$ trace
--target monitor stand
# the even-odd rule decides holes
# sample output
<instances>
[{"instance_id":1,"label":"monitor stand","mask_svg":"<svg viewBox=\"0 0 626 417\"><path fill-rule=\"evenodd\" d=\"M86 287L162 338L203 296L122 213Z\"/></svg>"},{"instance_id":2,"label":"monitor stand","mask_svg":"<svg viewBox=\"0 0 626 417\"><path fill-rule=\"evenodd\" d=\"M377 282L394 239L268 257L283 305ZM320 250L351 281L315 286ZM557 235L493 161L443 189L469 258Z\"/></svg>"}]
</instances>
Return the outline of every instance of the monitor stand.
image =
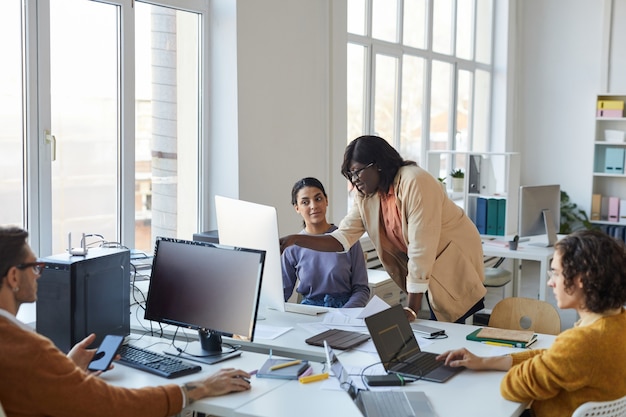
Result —
<instances>
[{"instance_id":1,"label":"monitor stand","mask_svg":"<svg viewBox=\"0 0 626 417\"><path fill-rule=\"evenodd\" d=\"M203 329L199 329L199 342L192 342L186 345L184 349L176 348L171 346L163 352L181 359L194 361L212 365L241 355L241 350L228 350L224 352L222 348L222 340L220 334Z\"/></svg>"},{"instance_id":2,"label":"monitor stand","mask_svg":"<svg viewBox=\"0 0 626 417\"><path fill-rule=\"evenodd\" d=\"M555 225L549 209L545 209L542 211L543 215L543 219L545 227L547 239L547 243L543 242L537 242L529 243L530 246L547 247L553 247L556 242L557 242L558 238Z\"/></svg>"}]
</instances>

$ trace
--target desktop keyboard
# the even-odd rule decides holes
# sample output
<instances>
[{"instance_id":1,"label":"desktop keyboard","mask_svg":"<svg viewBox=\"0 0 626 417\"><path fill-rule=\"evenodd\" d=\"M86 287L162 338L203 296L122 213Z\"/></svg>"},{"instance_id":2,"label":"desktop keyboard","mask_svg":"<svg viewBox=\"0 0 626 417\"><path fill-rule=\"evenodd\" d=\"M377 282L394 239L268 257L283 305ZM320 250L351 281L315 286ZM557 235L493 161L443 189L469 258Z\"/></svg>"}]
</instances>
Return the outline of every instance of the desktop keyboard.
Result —
<instances>
[{"instance_id":1,"label":"desktop keyboard","mask_svg":"<svg viewBox=\"0 0 626 417\"><path fill-rule=\"evenodd\" d=\"M121 346L119 353L121 357L119 363L144 371L158 375L167 378L175 378L201 371L201 366L188 363L178 359L146 349L126 344Z\"/></svg>"}]
</instances>

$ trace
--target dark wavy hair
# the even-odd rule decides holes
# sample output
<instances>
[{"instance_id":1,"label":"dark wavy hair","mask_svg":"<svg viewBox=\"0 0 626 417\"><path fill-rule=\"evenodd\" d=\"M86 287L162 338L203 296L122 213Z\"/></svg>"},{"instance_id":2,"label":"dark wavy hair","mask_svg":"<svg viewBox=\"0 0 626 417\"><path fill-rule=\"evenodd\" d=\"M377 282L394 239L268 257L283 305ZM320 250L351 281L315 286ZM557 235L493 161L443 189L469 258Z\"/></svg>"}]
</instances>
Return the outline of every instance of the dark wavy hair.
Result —
<instances>
[{"instance_id":1,"label":"dark wavy hair","mask_svg":"<svg viewBox=\"0 0 626 417\"><path fill-rule=\"evenodd\" d=\"M0 226L0 278L4 278L7 274L10 268L23 262L28 255L27 241L28 233L26 230L16 226Z\"/></svg>"},{"instance_id":2,"label":"dark wavy hair","mask_svg":"<svg viewBox=\"0 0 626 417\"><path fill-rule=\"evenodd\" d=\"M595 313L600 313L608 310L622 307L626 302L626 247L624 243L598 230L581 230L568 235L555 244L555 250L560 254L565 288L569 290L573 287L575 278L580 276L583 286L583 291L585 298L585 309Z\"/></svg>"},{"instance_id":3,"label":"dark wavy hair","mask_svg":"<svg viewBox=\"0 0 626 417\"><path fill-rule=\"evenodd\" d=\"M341 171L343 176L352 182L352 177L350 173L350 166L352 162L357 162L366 165L373 163L379 169L380 177L379 191L388 192L400 167L410 165L417 165L415 161L404 160L395 148L394 148L384 139L377 136L365 135L357 138L350 142L345 150Z\"/></svg>"},{"instance_id":4,"label":"dark wavy hair","mask_svg":"<svg viewBox=\"0 0 626 417\"><path fill-rule=\"evenodd\" d=\"M321 190L324 196L327 197L327 195L323 185L319 180L313 177L306 177L296 182L292 188L291 195L291 201L292 205L297 205L297 195L299 191L303 188L308 187L315 187Z\"/></svg>"}]
</instances>

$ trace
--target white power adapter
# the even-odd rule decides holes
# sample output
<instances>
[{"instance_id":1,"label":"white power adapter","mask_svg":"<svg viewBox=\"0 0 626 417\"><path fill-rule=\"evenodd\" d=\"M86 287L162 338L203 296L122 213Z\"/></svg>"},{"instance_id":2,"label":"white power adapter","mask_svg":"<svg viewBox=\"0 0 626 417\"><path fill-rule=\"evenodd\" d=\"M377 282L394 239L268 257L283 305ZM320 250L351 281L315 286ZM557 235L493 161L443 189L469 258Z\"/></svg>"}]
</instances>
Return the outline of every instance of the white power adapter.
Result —
<instances>
[{"instance_id":1,"label":"white power adapter","mask_svg":"<svg viewBox=\"0 0 626 417\"><path fill-rule=\"evenodd\" d=\"M85 234L84 233L82 234L81 245L79 248L74 248L72 247L72 243L71 232L69 232L68 235L68 252L73 256L86 256L88 252L88 250L86 246Z\"/></svg>"}]
</instances>

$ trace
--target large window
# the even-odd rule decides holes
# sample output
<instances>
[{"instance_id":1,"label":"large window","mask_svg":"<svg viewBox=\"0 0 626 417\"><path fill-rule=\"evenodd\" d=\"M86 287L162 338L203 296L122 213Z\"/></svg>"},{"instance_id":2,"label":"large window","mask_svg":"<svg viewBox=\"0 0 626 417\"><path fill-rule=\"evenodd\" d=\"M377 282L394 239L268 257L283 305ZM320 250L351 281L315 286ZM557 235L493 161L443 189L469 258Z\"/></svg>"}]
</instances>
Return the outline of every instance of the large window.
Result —
<instances>
[{"instance_id":1,"label":"large window","mask_svg":"<svg viewBox=\"0 0 626 417\"><path fill-rule=\"evenodd\" d=\"M11 0L3 2L0 16L0 37L3 41L3 63L0 68L0 199L2 206L0 213L0 224L14 224L21 225L25 223L24 215L25 211L24 200L25 195L24 158L25 146L23 130L22 71L21 28L21 2L17 0Z\"/></svg>"},{"instance_id":2,"label":"large window","mask_svg":"<svg viewBox=\"0 0 626 417\"><path fill-rule=\"evenodd\" d=\"M72 233L74 246L78 246L83 233L151 252L156 236L189 237L198 230L201 194L200 158L202 153L204 83L203 26L207 20L207 2L203 0L96 1L88 0L52 0L45 2L10 0L3 4L0 16L0 34L3 40L3 64L0 68L0 190L0 224L19 224L31 230L31 244L41 257L63 252L67 247L68 233Z\"/></svg>"},{"instance_id":3,"label":"large window","mask_svg":"<svg viewBox=\"0 0 626 417\"><path fill-rule=\"evenodd\" d=\"M375 134L385 138L397 148L405 158L425 163L425 151L433 149L449 149L479 151L488 150L490 143L489 130L492 69L493 13L494 1L488 0L348 0L348 141L362 134Z\"/></svg>"}]
</instances>

